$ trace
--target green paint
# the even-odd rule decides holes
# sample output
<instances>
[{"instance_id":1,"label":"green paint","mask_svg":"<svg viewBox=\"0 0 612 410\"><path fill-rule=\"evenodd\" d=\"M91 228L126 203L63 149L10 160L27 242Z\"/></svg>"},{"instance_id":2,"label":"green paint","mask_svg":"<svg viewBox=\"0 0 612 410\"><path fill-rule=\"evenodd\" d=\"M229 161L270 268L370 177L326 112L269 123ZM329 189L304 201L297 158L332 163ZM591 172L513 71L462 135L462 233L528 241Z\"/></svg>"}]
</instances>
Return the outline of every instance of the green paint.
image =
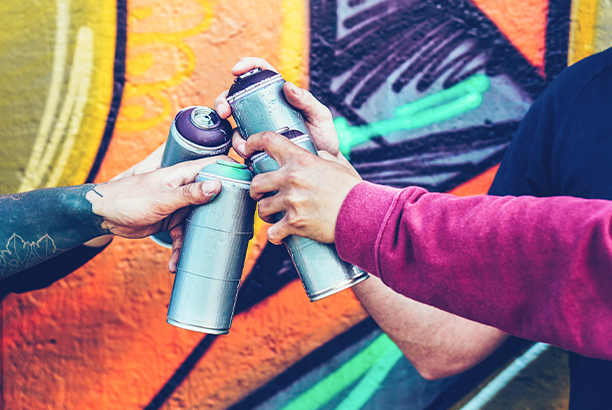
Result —
<instances>
[{"instance_id":1,"label":"green paint","mask_svg":"<svg viewBox=\"0 0 612 410\"><path fill-rule=\"evenodd\" d=\"M329 375L307 391L285 406L282 410L315 410L319 408L335 397L364 374L392 349L397 349L394 343L384 333L362 351L347 362L335 372Z\"/></svg>"},{"instance_id":2,"label":"green paint","mask_svg":"<svg viewBox=\"0 0 612 410\"><path fill-rule=\"evenodd\" d=\"M478 74L450 88L423 98L414 102L403 105L396 109L395 118L376 122L360 126L349 126L347 120L342 117L338 117L334 121L340 144L340 150L348 159L352 147L370 140L375 136L388 134L395 131L415 129L452 118L479 107L483 100L483 95L490 87L490 80L486 75Z\"/></svg>"},{"instance_id":3,"label":"green paint","mask_svg":"<svg viewBox=\"0 0 612 410\"><path fill-rule=\"evenodd\" d=\"M385 379L394 366L404 355L398 347L394 345L389 347L385 354L378 359L357 385L335 410L359 410L367 403L376 392L381 384Z\"/></svg>"},{"instance_id":4,"label":"green paint","mask_svg":"<svg viewBox=\"0 0 612 410\"><path fill-rule=\"evenodd\" d=\"M217 160L215 163L207 165L200 171L203 172L243 181L251 181L254 175L248 169L245 165L233 162L221 160Z\"/></svg>"}]
</instances>

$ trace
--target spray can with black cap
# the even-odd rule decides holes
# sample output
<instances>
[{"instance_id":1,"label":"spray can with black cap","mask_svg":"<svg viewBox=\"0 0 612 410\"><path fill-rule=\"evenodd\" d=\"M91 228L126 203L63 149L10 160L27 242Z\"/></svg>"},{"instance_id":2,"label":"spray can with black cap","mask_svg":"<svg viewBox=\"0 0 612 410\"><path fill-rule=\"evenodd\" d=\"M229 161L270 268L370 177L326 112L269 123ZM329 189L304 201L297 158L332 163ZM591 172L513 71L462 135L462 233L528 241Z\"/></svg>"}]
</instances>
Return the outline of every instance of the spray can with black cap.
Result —
<instances>
[{"instance_id":1,"label":"spray can with black cap","mask_svg":"<svg viewBox=\"0 0 612 410\"><path fill-rule=\"evenodd\" d=\"M237 77L230 89L227 98L240 133L244 140L256 133L267 131L277 131L298 145L317 155L317 148L308 134L308 129L301 113L288 103L283 92L283 85L285 81L280 74L270 70L264 70L257 68ZM307 294L311 301L316 301L348 288L367 279L369 274L341 260L333 244L324 244L305 238L291 235L285 239L285 243ZM250 159L252 170L256 174L273 171L279 169L278 163L263 151L255 155ZM275 219L280 220L283 215L278 215Z\"/></svg>"}]
</instances>

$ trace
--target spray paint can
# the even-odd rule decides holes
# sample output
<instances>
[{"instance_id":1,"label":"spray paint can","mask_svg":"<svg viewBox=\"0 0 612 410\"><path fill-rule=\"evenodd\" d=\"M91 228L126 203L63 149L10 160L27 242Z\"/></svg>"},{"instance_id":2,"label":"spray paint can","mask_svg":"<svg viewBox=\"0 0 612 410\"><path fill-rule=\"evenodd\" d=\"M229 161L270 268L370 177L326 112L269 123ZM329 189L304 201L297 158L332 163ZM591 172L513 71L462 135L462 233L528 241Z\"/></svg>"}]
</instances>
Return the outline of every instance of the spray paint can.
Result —
<instances>
[{"instance_id":1,"label":"spray paint can","mask_svg":"<svg viewBox=\"0 0 612 410\"><path fill-rule=\"evenodd\" d=\"M229 91L227 99L232 109L232 113L237 124L242 137L246 139L256 133L266 131L278 131L298 145L317 155L316 146L309 136L307 127L300 112L291 106L286 100L283 90L284 81L280 74L268 70L254 69L236 79ZM350 287L367 279L369 274L341 260L333 244L324 244L305 238L291 235L285 239L285 243L307 294L311 301L316 301ZM256 174L278 170L279 166L277 162L265 153L259 153L251 158L251 167Z\"/></svg>"},{"instance_id":2,"label":"spray paint can","mask_svg":"<svg viewBox=\"0 0 612 410\"><path fill-rule=\"evenodd\" d=\"M253 235L254 215L256 204L249 194L250 183L254 175L242 164L220 160L207 166L198 175L196 182L216 179L222 182L222 189L219 195L210 203L194 207L186 219L184 240L168 311L167 322L178 327L210 334L227 334L230 328L248 244Z\"/></svg>"},{"instance_id":3,"label":"spray paint can","mask_svg":"<svg viewBox=\"0 0 612 410\"><path fill-rule=\"evenodd\" d=\"M185 108L178 113L172 123L164 151L161 164L162 168L174 165L181 162L198 159L211 156L226 155L231 147L232 127L228 121L220 118L216 111L208 107L194 106ZM171 248L172 242L169 232L161 232L151 237L155 242L167 248Z\"/></svg>"}]
</instances>

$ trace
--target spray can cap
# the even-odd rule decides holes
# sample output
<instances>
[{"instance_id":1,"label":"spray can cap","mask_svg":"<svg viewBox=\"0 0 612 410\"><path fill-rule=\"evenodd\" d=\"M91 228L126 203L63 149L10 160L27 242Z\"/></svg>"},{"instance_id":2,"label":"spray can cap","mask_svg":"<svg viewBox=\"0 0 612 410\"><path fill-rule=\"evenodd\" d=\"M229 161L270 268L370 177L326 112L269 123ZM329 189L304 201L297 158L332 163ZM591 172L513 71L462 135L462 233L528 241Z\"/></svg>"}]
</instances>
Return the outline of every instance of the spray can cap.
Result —
<instances>
[{"instance_id":1,"label":"spray can cap","mask_svg":"<svg viewBox=\"0 0 612 410\"><path fill-rule=\"evenodd\" d=\"M229 88L228 97L229 97L254 85L262 81L280 74L270 70L264 70L260 68L255 68L239 76L234 80L234 84Z\"/></svg>"},{"instance_id":2,"label":"spray can cap","mask_svg":"<svg viewBox=\"0 0 612 410\"><path fill-rule=\"evenodd\" d=\"M250 182L253 177L253 173L244 165L239 163L221 160L218 160L214 163L208 165L201 170L200 173L205 173L236 180ZM199 178L195 180L200 180Z\"/></svg>"},{"instance_id":3,"label":"spray can cap","mask_svg":"<svg viewBox=\"0 0 612 410\"><path fill-rule=\"evenodd\" d=\"M175 119L176 128L180 135L189 141L200 146L207 147L218 147L226 144L231 140L232 132L231 124L226 120L222 120L216 112L216 111L208 107L190 107L181 111Z\"/></svg>"}]
</instances>

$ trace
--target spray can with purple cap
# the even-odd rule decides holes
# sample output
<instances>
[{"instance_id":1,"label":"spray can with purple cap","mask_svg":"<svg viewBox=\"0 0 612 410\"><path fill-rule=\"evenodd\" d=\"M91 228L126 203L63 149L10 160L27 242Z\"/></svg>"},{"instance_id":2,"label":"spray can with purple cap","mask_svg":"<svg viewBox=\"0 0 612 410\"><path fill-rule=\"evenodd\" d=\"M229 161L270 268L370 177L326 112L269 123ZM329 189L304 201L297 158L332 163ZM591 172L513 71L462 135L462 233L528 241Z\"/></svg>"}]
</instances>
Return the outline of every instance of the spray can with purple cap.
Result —
<instances>
[{"instance_id":1,"label":"spray can with purple cap","mask_svg":"<svg viewBox=\"0 0 612 410\"><path fill-rule=\"evenodd\" d=\"M214 110L208 107L194 106L182 109L176 116L171 125L161 163L162 168L174 165L181 162L212 156L226 155L231 147L232 125L226 120L222 120ZM171 248L172 242L169 232L161 232L151 237L155 242L165 247Z\"/></svg>"}]
</instances>

